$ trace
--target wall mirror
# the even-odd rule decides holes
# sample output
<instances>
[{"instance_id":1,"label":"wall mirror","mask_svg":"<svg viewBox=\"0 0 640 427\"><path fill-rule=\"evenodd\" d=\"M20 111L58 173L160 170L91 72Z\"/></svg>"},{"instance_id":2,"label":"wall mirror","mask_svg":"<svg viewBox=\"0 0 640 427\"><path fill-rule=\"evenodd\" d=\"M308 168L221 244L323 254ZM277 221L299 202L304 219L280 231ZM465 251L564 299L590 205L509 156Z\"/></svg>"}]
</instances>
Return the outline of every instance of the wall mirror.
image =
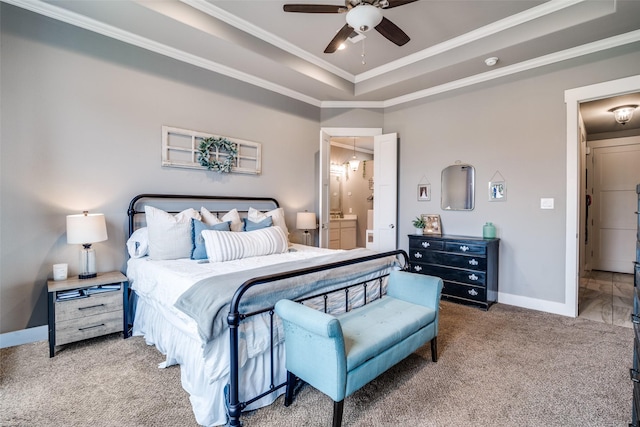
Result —
<instances>
[{"instance_id":1,"label":"wall mirror","mask_svg":"<svg viewBox=\"0 0 640 427\"><path fill-rule=\"evenodd\" d=\"M342 198L342 180L340 175L332 173L330 177L329 189L330 209L330 216L339 216L342 212L341 204Z\"/></svg>"},{"instance_id":2,"label":"wall mirror","mask_svg":"<svg viewBox=\"0 0 640 427\"><path fill-rule=\"evenodd\" d=\"M441 208L444 210L474 210L475 170L473 166L465 164L457 164L446 167L442 172L441 181L442 185L441 190Z\"/></svg>"}]
</instances>

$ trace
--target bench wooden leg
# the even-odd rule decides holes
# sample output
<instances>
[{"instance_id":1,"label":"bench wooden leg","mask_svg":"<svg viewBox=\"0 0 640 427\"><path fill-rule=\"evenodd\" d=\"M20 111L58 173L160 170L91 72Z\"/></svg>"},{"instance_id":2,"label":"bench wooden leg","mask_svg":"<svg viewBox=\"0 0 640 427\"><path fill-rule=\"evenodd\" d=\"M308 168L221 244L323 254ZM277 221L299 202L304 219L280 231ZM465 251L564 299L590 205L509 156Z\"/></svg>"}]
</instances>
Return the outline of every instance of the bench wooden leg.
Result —
<instances>
[{"instance_id":1,"label":"bench wooden leg","mask_svg":"<svg viewBox=\"0 0 640 427\"><path fill-rule=\"evenodd\" d=\"M287 379L285 393L285 399L284 403L285 407L287 407L292 403L293 399L293 395L296 382L296 376L290 372L288 370L287 372Z\"/></svg>"},{"instance_id":2,"label":"bench wooden leg","mask_svg":"<svg viewBox=\"0 0 640 427\"><path fill-rule=\"evenodd\" d=\"M334 400L333 419L332 427L341 427L343 413L344 399L336 403Z\"/></svg>"},{"instance_id":3,"label":"bench wooden leg","mask_svg":"<svg viewBox=\"0 0 640 427\"><path fill-rule=\"evenodd\" d=\"M438 355L437 354L437 337L434 337L431 341L432 362L437 362Z\"/></svg>"}]
</instances>

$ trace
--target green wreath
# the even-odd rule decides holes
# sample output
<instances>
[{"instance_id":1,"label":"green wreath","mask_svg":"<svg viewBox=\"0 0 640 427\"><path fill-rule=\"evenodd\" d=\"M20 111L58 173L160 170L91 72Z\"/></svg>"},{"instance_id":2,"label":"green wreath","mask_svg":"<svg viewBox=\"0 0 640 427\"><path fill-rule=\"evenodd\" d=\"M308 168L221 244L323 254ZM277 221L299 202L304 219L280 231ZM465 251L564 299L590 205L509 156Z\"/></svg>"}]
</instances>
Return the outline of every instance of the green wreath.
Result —
<instances>
[{"instance_id":1,"label":"green wreath","mask_svg":"<svg viewBox=\"0 0 640 427\"><path fill-rule=\"evenodd\" d=\"M210 170L216 171L220 173L229 173L234 165L238 152L237 144L232 142L228 139L223 137L219 138L214 137L210 137L202 140L199 145L198 150L198 160L201 166L203 166ZM225 157L224 161L222 161L211 159L211 151L212 147L218 153L224 153Z\"/></svg>"}]
</instances>

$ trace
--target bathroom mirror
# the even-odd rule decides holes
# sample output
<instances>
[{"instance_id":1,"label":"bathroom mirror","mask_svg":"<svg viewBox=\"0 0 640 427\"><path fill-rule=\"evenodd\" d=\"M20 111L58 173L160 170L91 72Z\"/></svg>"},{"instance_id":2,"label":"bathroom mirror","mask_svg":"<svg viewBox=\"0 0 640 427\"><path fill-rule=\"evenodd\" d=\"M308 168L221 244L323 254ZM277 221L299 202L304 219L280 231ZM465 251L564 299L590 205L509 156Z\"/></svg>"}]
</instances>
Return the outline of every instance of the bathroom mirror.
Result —
<instances>
[{"instance_id":1,"label":"bathroom mirror","mask_svg":"<svg viewBox=\"0 0 640 427\"><path fill-rule=\"evenodd\" d=\"M444 210L474 210L475 170L473 166L465 164L457 164L446 167L442 172L441 180L442 184L441 191L441 208Z\"/></svg>"},{"instance_id":2,"label":"bathroom mirror","mask_svg":"<svg viewBox=\"0 0 640 427\"><path fill-rule=\"evenodd\" d=\"M331 174L329 186L330 212L331 215L340 215L342 211L341 207L342 193L342 180L340 175L335 174Z\"/></svg>"}]
</instances>

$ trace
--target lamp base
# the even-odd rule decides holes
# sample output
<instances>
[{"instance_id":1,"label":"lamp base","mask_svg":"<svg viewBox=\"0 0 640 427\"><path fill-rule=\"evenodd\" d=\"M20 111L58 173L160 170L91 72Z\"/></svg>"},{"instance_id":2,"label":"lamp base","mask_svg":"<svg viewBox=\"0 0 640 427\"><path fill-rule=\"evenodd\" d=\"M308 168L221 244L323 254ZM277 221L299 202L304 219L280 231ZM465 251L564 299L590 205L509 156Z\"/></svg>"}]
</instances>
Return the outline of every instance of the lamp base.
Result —
<instances>
[{"instance_id":1,"label":"lamp base","mask_svg":"<svg viewBox=\"0 0 640 427\"><path fill-rule=\"evenodd\" d=\"M97 273L89 273L85 274L79 274L78 278L81 279L86 279L93 278L97 277Z\"/></svg>"}]
</instances>

